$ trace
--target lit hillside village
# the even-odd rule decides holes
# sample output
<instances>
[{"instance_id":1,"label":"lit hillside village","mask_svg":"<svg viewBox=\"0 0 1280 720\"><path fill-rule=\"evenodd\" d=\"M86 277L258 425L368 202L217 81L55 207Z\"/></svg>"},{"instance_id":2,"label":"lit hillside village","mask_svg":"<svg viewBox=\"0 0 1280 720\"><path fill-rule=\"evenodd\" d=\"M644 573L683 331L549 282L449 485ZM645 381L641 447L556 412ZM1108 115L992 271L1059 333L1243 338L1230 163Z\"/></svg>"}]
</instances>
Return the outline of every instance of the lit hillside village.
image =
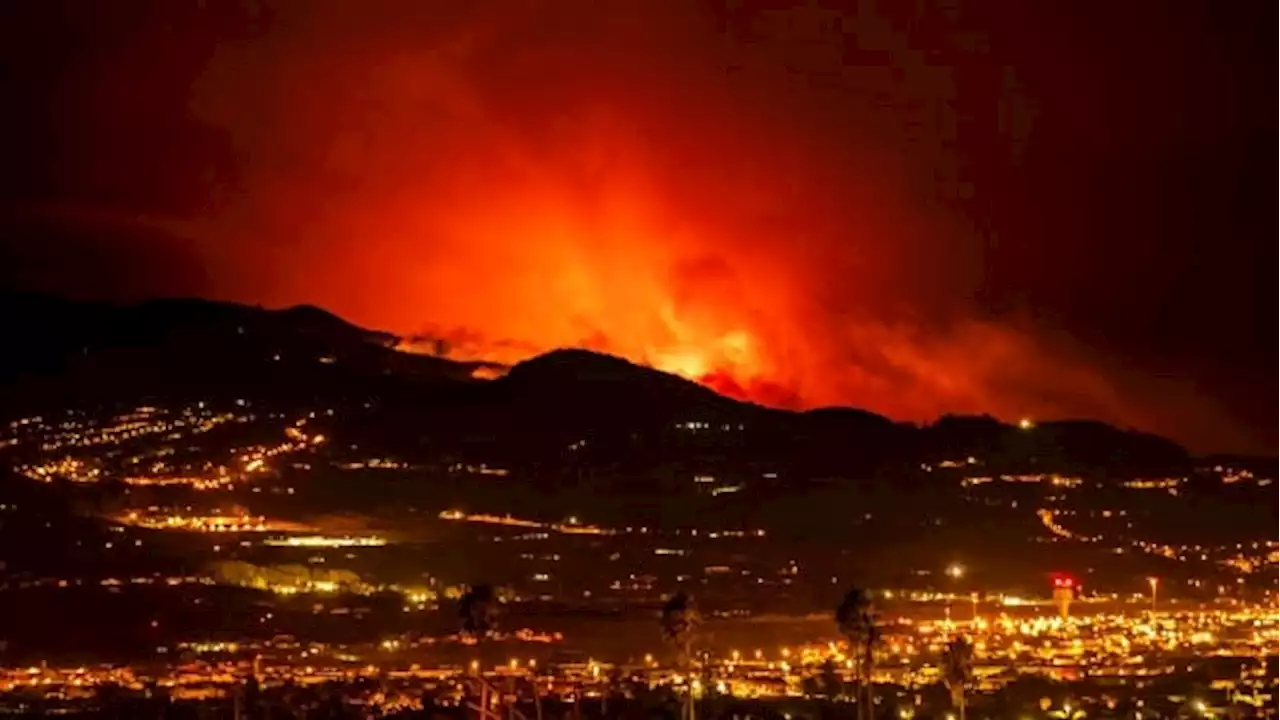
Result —
<instances>
[{"instance_id":1,"label":"lit hillside village","mask_svg":"<svg viewBox=\"0 0 1280 720\"><path fill-rule=\"evenodd\" d=\"M968 562L941 554L935 567L918 571L936 587L858 587L846 578L819 579L844 593L839 606L800 615L721 607L713 583L732 581L733 594L762 596L816 580L803 557L768 566L763 550L775 541L766 528L608 526L568 512L558 521L445 507L429 519L538 568L517 582L483 585L426 576L389 582L361 569L416 542L395 527L334 528L254 509L305 492L298 482L309 473L410 473L422 470L416 459L365 456L330 433L332 410L260 415L243 401L226 409L200 403L169 409L146 405L111 417L26 418L10 424L1 451L16 472L39 485L119 486L129 500L99 513L107 534L96 552L139 553L174 542L191 543L209 560L181 575L155 571L106 575L8 576L0 595L94 592L117 596L158 592L199 605L218 592L251 592L264 599L245 607L256 632L169 637L159 631L148 657L105 663L25 658L0 672L0 704L13 711L60 712L95 706L103 697L128 698L139 707L192 707L229 717L255 717L266 707L310 717L337 707L353 716L638 717L657 711L689 717L962 717L1273 717L1276 700L1276 541L1271 538L1221 545L1168 545L1098 528L1129 526L1126 510L1083 510L1072 496L1089 490L1081 478L1058 475L988 475L976 457L927 463L920 468L985 503L989 488L1037 486L1042 504L1019 508L1041 532L1037 542L1085 545L1187 566L1190 577L1137 576L1126 589L1093 590L1071 573L1052 573L1040 587L1011 592L972 579ZM605 623L542 627L529 609L566 600L627 609L627 628L639 641L591 644L615 632ZM597 573L566 586L555 568L622 547L672 564L671 575L613 570L605 558ZM495 482L509 480L509 469L472 458L448 462L440 471ZM1122 492L1177 497L1185 477L1126 480ZM312 639L296 631L299 615L327 628L364 628L351 640ZM699 472L689 480L695 491L714 497L734 493L741 483ZM1224 485L1269 485L1272 480L1224 466L1204 470ZM239 426L251 440L204 446L202 440ZM780 643L750 642L783 626L802 639ZM690 421L675 428L692 434L714 431L708 423ZM372 622L388 603L399 620ZM715 555L715 546L756 549ZM24 508L6 503L0 514L14 516Z\"/></svg>"}]
</instances>

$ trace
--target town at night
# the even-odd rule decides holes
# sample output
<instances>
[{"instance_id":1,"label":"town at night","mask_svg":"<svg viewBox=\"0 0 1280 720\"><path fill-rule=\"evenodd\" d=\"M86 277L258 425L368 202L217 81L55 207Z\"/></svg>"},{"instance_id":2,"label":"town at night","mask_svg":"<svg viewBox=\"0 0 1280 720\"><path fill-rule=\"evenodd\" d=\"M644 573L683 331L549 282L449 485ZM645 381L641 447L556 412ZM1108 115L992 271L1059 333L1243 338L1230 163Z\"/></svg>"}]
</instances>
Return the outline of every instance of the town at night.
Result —
<instances>
[{"instance_id":1,"label":"town at night","mask_svg":"<svg viewBox=\"0 0 1280 720\"><path fill-rule=\"evenodd\" d=\"M0 313L6 332L0 359L0 714L20 718L250 720L417 718L496 720L1024 720L1277 718L1280 561L1271 185L1273 8L1253 3L976 0L480 0L471 4L406 0L11 0L0 8L6 110L0 128Z\"/></svg>"}]
</instances>

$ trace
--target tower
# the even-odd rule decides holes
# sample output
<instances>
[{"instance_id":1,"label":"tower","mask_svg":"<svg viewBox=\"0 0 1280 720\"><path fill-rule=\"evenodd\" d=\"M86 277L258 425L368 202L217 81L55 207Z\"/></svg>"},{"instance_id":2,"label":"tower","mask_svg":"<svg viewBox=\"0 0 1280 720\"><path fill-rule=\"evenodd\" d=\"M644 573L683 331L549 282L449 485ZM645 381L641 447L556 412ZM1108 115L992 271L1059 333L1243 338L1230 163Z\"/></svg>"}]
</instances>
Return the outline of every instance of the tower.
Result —
<instances>
[{"instance_id":1,"label":"tower","mask_svg":"<svg viewBox=\"0 0 1280 720\"><path fill-rule=\"evenodd\" d=\"M1058 575L1053 578L1053 591L1052 598L1061 618L1065 621L1069 616L1069 609L1076 591L1076 584L1073 578L1068 576Z\"/></svg>"}]
</instances>

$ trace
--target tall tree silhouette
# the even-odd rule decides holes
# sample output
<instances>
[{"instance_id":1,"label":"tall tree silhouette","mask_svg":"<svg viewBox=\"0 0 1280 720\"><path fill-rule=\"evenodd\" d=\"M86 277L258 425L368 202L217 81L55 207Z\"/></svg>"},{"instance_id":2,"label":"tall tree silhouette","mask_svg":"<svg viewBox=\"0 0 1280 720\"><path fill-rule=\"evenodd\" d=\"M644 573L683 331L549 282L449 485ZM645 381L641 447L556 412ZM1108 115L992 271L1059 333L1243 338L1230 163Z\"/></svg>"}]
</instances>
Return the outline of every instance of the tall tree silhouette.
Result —
<instances>
[{"instance_id":1,"label":"tall tree silhouette","mask_svg":"<svg viewBox=\"0 0 1280 720\"><path fill-rule=\"evenodd\" d=\"M679 664L685 672L686 677L690 678L687 688L683 716L687 720L694 720L695 716L694 700L692 684L692 650L701 622L701 617L691 596L683 592L678 592L669 599L662 609L661 620L661 630L663 638L677 650Z\"/></svg>"},{"instance_id":2,"label":"tall tree silhouette","mask_svg":"<svg viewBox=\"0 0 1280 720\"><path fill-rule=\"evenodd\" d=\"M871 678L874 667L875 649L879 639L877 619L870 595L866 590L854 587L847 592L835 612L835 619L839 632L847 639L854 666L855 684L855 694L857 698L857 715L859 719L872 717L872 695Z\"/></svg>"},{"instance_id":3,"label":"tall tree silhouette","mask_svg":"<svg viewBox=\"0 0 1280 720\"><path fill-rule=\"evenodd\" d=\"M458 607L462 635L478 642L490 637L496 630L499 614L499 601L493 587L487 584L473 585L459 600ZM479 670L473 678L479 689L479 700L478 707L482 720L487 720L490 716L490 695L492 688Z\"/></svg>"},{"instance_id":4,"label":"tall tree silhouette","mask_svg":"<svg viewBox=\"0 0 1280 720\"><path fill-rule=\"evenodd\" d=\"M950 692L953 706L958 714L960 720L965 720L966 706L966 688L973 680L973 662L974 652L972 644L965 637L956 637L949 642L943 651L941 665L943 680Z\"/></svg>"}]
</instances>

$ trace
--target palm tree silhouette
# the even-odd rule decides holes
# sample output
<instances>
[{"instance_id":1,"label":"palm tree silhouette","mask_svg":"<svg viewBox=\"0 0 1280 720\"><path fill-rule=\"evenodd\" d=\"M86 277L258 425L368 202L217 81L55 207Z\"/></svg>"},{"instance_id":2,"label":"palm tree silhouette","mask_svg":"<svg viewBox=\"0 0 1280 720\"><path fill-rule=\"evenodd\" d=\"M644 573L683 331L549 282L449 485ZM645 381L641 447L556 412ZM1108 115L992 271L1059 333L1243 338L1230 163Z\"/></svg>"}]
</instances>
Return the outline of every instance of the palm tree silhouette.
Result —
<instances>
[{"instance_id":1,"label":"palm tree silhouette","mask_svg":"<svg viewBox=\"0 0 1280 720\"><path fill-rule=\"evenodd\" d=\"M973 681L973 663L974 653L973 646L965 637L956 637L947 644L942 654L942 675L944 683L950 691L953 705L957 712L960 720L965 720L966 706L965 688Z\"/></svg>"},{"instance_id":2,"label":"palm tree silhouette","mask_svg":"<svg viewBox=\"0 0 1280 720\"><path fill-rule=\"evenodd\" d=\"M871 677L874 666L875 652L880 633L877 624L877 618L870 595L866 590L855 587L848 591L835 611L835 619L839 632L847 639L854 668L858 718L871 718L873 714L871 709L872 697Z\"/></svg>"},{"instance_id":3,"label":"palm tree silhouette","mask_svg":"<svg viewBox=\"0 0 1280 720\"><path fill-rule=\"evenodd\" d=\"M678 592L669 599L662 609L661 620L661 629L663 638L677 649L679 665L686 671L686 676L691 678L692 647L701 623L701 617L691 596L683 592ZM683 716L686 720L694 720L695 714L692 680L690 679L687 690Z\"/></svg>"},{"instance_id":4,"label":"palm tree silhouette","mask_svg":"<svg viewBox=\"0 0 1280 720\"><path fill-rule=\"evenodd\" d=\"M461 622L461 635L478 642L491 636L496 630L499 611L499 602L492 586L486 584L472 585L459 601L458 611ZM490 716L489 700L491 688L481 671L477 670L473 679L479 689L479 709L481 720L487 720Z\"/></svg>"}]
</instances>

